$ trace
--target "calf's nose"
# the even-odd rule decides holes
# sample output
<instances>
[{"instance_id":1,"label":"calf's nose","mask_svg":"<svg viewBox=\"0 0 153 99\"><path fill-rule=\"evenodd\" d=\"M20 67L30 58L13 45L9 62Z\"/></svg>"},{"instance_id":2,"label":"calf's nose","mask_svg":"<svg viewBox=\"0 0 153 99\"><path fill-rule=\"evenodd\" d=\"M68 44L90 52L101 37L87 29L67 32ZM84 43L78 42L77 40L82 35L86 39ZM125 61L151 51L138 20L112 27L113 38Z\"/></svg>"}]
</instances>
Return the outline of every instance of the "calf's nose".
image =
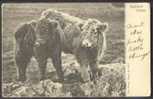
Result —
<instances>
[{"instance_id":1,"label":"calf's nose","mask_svg":"<svg viewBox=\"0 0 153 99\"><path fill-rule=\"evenodd\" d=\"M84 47L88 47L88 48L92 47L92 44L93 43L89 42L89 40L83 40L82 45Z\"/></svg>"}]
</instances>

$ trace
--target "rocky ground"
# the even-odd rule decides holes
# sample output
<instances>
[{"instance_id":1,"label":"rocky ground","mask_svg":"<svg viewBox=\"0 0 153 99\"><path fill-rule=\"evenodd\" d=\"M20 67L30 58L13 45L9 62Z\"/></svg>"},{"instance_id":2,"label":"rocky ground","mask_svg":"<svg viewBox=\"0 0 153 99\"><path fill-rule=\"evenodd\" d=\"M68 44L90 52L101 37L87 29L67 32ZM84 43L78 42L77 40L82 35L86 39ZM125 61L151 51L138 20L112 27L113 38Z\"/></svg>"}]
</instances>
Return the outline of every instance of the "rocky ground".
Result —
<instances>
[{"instance_id":1,"label":"rocky ground","mask_svg":"<svg viewBox=\"0 0 153 99\"><path fill-rule=\"evenodd\" d=\"M76 96L125 96L126 87L125 74L125 65L122 63L117 63L104 65L100 65L99 67L100 73L101 71L101 76L97 78L96 83L96 84L92 82L81 83L81 79L79 69L80 69L78 64L74 61L70 61L73 63L66 63L63 61L64 72L65 80L63 83L56 81L55 80L57 76L55 70L52 65L51 60L48 60L47 71L46 75L46 79L42 81L39 81L39 70L35 60L33 58L31 62L29 65L30 65L27 70L27 75L28 79L25 83L14 81L7 83L3 83L3 92L4 96L12 97L13 96L17 97L26 96L24 97L33 96L65 96L69 97ZM74 59L73 58L73 56L69 57L66 58L70 58L66 60Z\"/></svg>"}]
</instances>

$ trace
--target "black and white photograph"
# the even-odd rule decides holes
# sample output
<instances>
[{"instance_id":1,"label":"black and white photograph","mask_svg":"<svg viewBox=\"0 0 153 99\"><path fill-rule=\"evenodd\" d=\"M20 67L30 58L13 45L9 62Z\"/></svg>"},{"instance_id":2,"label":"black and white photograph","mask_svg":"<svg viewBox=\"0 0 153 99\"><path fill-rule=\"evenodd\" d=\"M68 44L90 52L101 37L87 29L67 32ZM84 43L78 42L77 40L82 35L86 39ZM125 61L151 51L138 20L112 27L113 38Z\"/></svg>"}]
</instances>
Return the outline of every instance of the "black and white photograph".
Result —
<instances>
[{"instance_id":1,"label":"black and white photograph","mask_svg":"<svg viewBox=\"0 0 153 99\"><path fill-rule=\"evenodd\" d=\"M127 91L126 70L127 67L125 59L126 55L125 40L125 7L124 3L91 3L85 2L83 3L3 3L2 6L2 96L5 97L122 97L127 96L126 91Z\"/></svg>"}]
</instances>

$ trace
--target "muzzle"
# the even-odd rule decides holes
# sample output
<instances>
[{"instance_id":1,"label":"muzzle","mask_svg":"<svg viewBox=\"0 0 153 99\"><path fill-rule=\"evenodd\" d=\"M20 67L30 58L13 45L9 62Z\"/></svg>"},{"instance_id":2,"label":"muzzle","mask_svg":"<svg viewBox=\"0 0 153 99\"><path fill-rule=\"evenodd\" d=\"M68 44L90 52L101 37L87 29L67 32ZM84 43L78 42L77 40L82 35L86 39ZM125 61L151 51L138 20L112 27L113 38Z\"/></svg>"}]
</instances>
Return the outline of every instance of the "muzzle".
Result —
<instances>
[{"instance_id":1,"label":"muzzle","mask_svg":"<svg viewBox=\"0 0 153 99\"><path fill-rule=\"evenodd\" d=\"M86 39L82 41L82 47L91 48L92 48L93 44L88 40Z\"/></svg>"}]
</instances>

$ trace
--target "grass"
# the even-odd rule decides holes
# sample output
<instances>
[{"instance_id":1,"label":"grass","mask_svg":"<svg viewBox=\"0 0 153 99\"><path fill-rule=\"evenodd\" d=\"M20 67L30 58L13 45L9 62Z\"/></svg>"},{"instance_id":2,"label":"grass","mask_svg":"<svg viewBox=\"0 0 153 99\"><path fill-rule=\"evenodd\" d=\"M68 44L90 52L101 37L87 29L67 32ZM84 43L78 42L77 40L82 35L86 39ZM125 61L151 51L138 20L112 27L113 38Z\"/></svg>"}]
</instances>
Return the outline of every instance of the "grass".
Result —
<instances>
[{"instance_id":1,"label":"grass","mask_svg":"<svg viewBox=\"0 0 153 99\"><path fill-rule=\"evenodd\" d=\"M106 34L107 44L107 49L103 59L102 59L100 63L103 64L123 63L124 64L125 60L124 61L125 57L124 38L124 9L122 5L112 6L111 3L106 4L98 3L64 3L40 4L42 3L34 4L27 3L25 4L9 4L3 5L2 10L2 16L3 14L2 21L2 42L3 40L2 47L2 58L3 66L2 71L3 79L2 79L4 83L12 82L16 77L17 75L16 70L16 66L14 60L14 51L15 45L14 40L14 32L15 30L21 23L29 21L33 19L37 19L40 15L43 10L50 8L65 12L70 14L84 19L91 18L95 18L103 22L105 22L104 21L109 23L109 30ZM118 77L124 80L122 82L123 84L125 80L124 78L124 74L125 72L120 72L116 74L115 75L116 71L113 72L108 69L108 70L104 75L99 82L102 82L98 84L103 87L99 87L95 86L96 89L101 91L97 91L95 92L101 92L100 96L107 96L104 92L103 91L104 87L106 87L105 83L109 84L107 80L104 78L107 78L106 75L110 76L115 77L114 79L119 79L116 77L120 76ZM63 61L63 66L72 65L70 64L76 63L74 56L70 55L65 55L62 57ZM113 70L116 70L116 66L111 65L109 66L113 68ZM48 64L48 68L52 69L53 66L49 65ZM97 94L91 94L89 95L95 96L99 95ZM110 96L113 94L113 90L112 92L108 96ZM125 65L120 65L118 66L124 67L124 66ZM72 59L71 63L68 61ZM111 87L114 86L110 84ZM123 68L123 71L124 71L125 68ZM114 81L117 81L115 80L111 79ZM118 82L113 82L116 83ZM121 93L120 96L122 95Z\"/></svg>"}]
</instances>

